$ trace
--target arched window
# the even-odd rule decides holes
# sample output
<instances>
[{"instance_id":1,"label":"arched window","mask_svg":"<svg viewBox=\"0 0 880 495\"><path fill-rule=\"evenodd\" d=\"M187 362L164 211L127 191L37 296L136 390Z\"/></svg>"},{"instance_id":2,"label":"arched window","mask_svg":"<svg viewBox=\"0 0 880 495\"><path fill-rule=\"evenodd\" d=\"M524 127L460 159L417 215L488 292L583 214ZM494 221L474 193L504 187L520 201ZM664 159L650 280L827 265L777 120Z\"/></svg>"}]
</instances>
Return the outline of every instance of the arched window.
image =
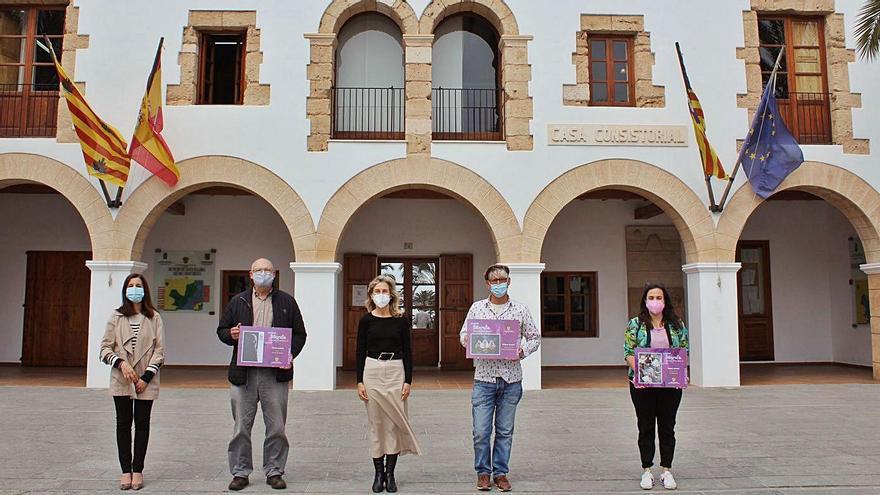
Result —
<instances>
[{"instance_id":1,"label":"arched window","mask_svg":"<svg viewBox=\"0 0 880 495\"><path fill-rule=\"evenodd\" d=\"M436 28L432 56L433 139L502 140L500 103L501 99L499 35L492 25L484 18L471 13L462 13L445 18Z\"/></svg>"},{"instance_id":2,"label":"arched window","mask_svg":"<svg viewBox=\"0 0 880 495\"><path fill-rule=\"evenodd\" d=\"M389 18L379 13L369 12L352 17L344 24L337 36L335 79L333 91L333 137L343 139L404 139L404 52L400 28Z\"/></svg>"}]
</instances>

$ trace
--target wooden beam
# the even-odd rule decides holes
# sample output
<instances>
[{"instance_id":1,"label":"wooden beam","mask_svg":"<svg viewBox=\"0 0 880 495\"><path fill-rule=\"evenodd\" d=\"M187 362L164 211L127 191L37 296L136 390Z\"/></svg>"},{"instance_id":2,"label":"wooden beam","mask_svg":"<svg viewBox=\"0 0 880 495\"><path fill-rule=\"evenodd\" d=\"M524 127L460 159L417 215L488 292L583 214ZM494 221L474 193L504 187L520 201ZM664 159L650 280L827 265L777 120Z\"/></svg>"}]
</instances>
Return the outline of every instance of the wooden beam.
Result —
<instances>
[{"instance_id":1,"label":"wooden beam","mask_svg":"<svg viewBox=\"0 0 880 495\"><path fill-rule=\"evenodd\" d=\"M179 216L185 216L185 205L182 201L178 201L170 205L166 210L166 212L172 215Z\"/></svg>"},{"instance_id":2,"label":"wooden beam","mask_svg":"<svg viewBox=\"0 0 880 495\"><path fill-rule=\"evenodd\" d=\"M649 219L660 215L665 212L658 206L652 203L647 204L647 205L636 208L634 212L634 218L637 220L645 219Z\"/></svg>"}]
</instances>

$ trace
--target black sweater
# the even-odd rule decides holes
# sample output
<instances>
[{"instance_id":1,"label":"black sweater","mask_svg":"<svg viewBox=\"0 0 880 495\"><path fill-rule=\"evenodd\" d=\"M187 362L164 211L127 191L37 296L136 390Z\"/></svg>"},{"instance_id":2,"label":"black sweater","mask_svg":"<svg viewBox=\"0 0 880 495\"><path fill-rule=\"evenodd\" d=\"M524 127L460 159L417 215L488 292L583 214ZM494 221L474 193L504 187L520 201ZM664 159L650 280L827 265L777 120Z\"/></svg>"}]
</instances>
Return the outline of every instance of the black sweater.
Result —
<instances>
[{"instance_id":1,"label":"black sweater","mask_svg":"<svg viewBox=\"0 0 880 495\"><path fill-rule=\"evenodd\" d=\"M363 382L363 378L366 359L368 354L375 355L382 352L394 352L397 356L402 356L406 383L412 383L412 355L410 335L410 325L407 317L389 317L383 318L367 313L361 318L358 329L357 346L357 383Z\"/></svg>"},{"instance_id":2,"label":"black sweater","mask_svg":"<svg viewBox=\"0 0 880 495\"><path fill-rule=\"evenodd\" d=\"M232 354L228 374L228 381L235 385L244 385L247 380L247 369L237 365L237 352L238 340L232 339L230 329L238 324L245 326L253 326L253 309L252 305L253 289L248 289L232 298L221 317L217 331L218 336L221 341L232 347ZM302 351L307 337L300 309L292 296L280 290L275 290L271 293L273 313L272 327L291 328L292 332L291 353L294 359ZM290 381L293 377L293 370L278 368L276 380L280 382Z\"/></svg>"}]
</instances>

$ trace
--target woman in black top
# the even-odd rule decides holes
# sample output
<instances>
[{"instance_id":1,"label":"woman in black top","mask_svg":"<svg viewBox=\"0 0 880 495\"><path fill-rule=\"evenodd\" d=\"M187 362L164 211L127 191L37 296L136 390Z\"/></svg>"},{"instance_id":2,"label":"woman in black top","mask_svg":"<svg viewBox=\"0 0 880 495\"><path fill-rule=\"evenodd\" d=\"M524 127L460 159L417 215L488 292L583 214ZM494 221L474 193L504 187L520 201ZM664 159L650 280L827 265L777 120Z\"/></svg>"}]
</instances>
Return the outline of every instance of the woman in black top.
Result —
<instances>
[{"instance_id":1,"label":"woman in black top","mask_svg":"<svg viewBox=\"0 0 880 495\"><path fill-rule=\"evenodd\" d=\"M394 472L398 455L421 453L413 431L409 423L407 400L410 394L412 377L412 357L410 341L410 325L400 309L400 298L396 290L396 281L392 276L382 275L372 280L368 287L368 298L365 302L368 313L364 315L359 323L357 344L357 385L359 398L366 404L369 423L369 437L375 473L372 489L375 494L384 490L395 493L397 489Z\"/></svg>"}]
</instances>

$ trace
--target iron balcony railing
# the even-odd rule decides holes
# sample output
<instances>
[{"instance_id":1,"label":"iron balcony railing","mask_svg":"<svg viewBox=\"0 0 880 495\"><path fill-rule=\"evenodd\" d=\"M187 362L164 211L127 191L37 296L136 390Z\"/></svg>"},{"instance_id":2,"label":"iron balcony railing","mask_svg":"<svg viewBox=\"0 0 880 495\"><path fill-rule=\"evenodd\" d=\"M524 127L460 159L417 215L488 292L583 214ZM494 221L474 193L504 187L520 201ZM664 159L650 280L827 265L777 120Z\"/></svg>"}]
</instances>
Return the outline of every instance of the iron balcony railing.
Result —
<instances>
[{"instance_id":1,"label":"iron balcony railing","mask_svg":"<svg viewBox=\"0 0 880 495\"><path fill-rule=\"evenodd\" d=\"M494 89L441 88L432 89L432 135L434 140L459 140L492 141L502 140L502 90Z\"/></svg>"},{"instance_id":2,"label":"iron balcony railing","mask_svg":"<svg viewBox=\"0 0 880 495\"><path fill-rule=\"evenodd\" d=\"M404 120L405 100L403 88L373 88L333 87L332 92L332 128L331 137L335 139L364 139L369 140L404 139Z\"/></svg>"},{"instance_id":3,"label":"iron balcony railing","mask_svg":"<svg viewBox=\"0 0 880 495\"><path fill-rule=\"evenodd\" d=\"M59 99L59 93L57 85L42 85L0 84L0 138L33 137L54 137L56 133L57 114Z\"/></svg>"},{"instance_id":4,"label":"iron balcony railing","mask_svg":"<svg viewBox=\"0 0 880 495\"><path fill-rule=\"evenodd\" d=\"M777 99L779 110L787 126L799 144L832 144L832 134L830 112L830 106L831 94L824 93L789 92L786 96Z\"/></svg>"}]
</instances>

